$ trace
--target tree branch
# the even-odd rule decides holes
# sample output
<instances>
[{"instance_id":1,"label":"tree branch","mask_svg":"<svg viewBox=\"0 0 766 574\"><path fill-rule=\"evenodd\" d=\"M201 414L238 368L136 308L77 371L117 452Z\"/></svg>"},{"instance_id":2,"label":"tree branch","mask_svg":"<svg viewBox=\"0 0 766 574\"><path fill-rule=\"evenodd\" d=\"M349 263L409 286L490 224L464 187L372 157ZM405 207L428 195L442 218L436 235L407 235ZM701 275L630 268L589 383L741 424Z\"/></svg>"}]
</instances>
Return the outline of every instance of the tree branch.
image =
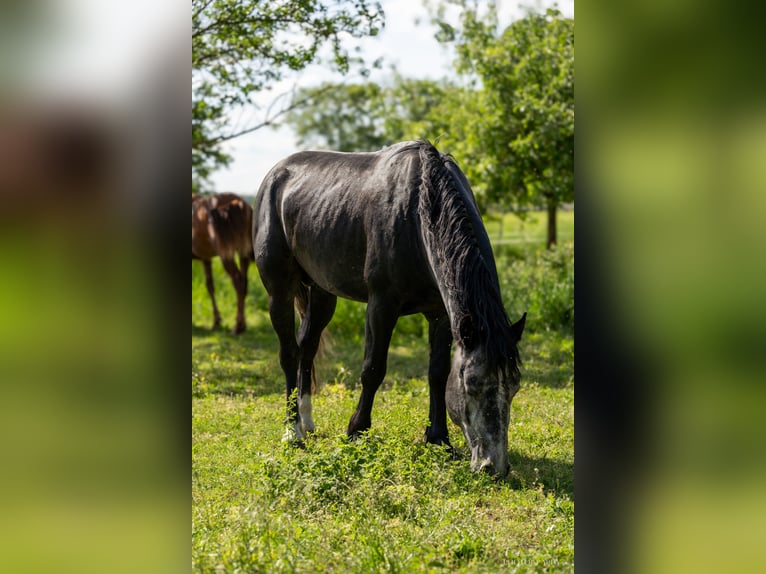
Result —
<instances>
[{"instance_id":1,"label":"tree branch","mask_svg":"<svg viewBox=\"0 0 766 574\"><path fill-rule=\"evenodd\" d=\"M309 103L311 100L320 96L334 88L334 85L326 85L311 94L311 95L298 100L294 100L286 107L271 115L267 112L266 118L261 122L253 126L228 134L224 134L199 142L200 147L204 147L217 144L243 136L273 124L277 119L293 110ZM283 94L275 99L276 101L286 94ZM272 109L270 105L269 111Z\"/></svg>"}]
</instances>

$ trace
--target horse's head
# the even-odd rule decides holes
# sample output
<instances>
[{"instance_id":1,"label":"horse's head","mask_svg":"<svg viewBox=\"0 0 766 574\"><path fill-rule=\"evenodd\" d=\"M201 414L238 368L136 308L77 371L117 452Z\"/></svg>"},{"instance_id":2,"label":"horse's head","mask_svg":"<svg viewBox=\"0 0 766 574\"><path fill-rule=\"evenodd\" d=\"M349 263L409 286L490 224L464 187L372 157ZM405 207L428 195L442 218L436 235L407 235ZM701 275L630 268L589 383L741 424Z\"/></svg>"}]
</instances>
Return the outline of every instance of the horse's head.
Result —
<instances>
[{"instance_id":1,"label":"horse's head","mask_svg":"<svg viewBox=\"0 0 766 574\"><path fill-rule=\"evenodd\" d=\"M471 470L482 471L502 477L509 472L508 449L508 431L511 401L520 387L520 378L517 368L502 368L489 358L487 345L475 344L476 338L471 334L472 326L470 320L460 324L460 336L456 338L456 347L447 386L446 396L447 410L454 423L461 427L471 451ZM511 325L508 344L515 347L521 337L525 324L526 312L519 321ZM509 349L508 356L513 355Z\"/></svg>"}]
</instances>

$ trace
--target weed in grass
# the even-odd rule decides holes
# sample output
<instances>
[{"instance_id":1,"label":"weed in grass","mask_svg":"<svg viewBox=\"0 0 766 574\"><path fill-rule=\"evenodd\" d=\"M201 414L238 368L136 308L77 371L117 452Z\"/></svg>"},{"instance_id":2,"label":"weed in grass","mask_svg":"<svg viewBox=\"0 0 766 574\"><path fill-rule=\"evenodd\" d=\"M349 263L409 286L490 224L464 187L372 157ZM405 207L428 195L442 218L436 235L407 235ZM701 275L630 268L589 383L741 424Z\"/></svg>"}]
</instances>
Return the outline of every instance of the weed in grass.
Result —
<instances>
[{"instance_id":1,"label":"weed in grass","mask_svg":"<svg viewBox=\"0 0 766 574\"><path fill-rule=\"evenodd\" d=\"M280 444L282 396L252 398L211 396L195 400L193 461L194 473L194 569L200 571L243 569L247 571L426 571L512 571L513 560L528 560L527 568L537 572L538 561L556 559L562 564L571 563L573 522L571 434L555 434L549 426L572 427L568 409L559 408L558 402L571 402L571 391L534 387L521 405L512 433L512 477L501 483L470 471L465 446L455 427L451 427L457 448L463 455L454 461L446 449L424 444L421 437L427 411L427 393L410 393L400 381L389 391L381 393L372 430L355 442L344 437L344 424L357 396L339 385L330 385L315 401L326 430L307 438L304 451ZM542 456L549 437L560 449L559 455ZM549 415L547 420L531 420L539 412ZM551 571L567 571L565 566Z\"/></svg>"}]
</instances>

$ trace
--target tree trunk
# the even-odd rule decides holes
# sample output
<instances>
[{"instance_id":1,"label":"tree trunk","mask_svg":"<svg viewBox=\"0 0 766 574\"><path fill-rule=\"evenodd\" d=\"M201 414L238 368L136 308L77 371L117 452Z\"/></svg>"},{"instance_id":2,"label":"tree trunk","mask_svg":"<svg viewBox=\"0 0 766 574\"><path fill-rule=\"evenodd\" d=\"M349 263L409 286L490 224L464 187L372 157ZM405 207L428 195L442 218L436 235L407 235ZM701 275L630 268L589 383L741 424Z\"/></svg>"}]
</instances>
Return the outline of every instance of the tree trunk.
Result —
<instances>
[{"instance_id":1,"label":"tree trunk","mask_svg":"<svg viewBox=\"0 0 766 574\"><path fill-rule=\"evenodd\" d=\"M547 227L547 241L546 245L547 249L551 249L551 247L557 243L557 230L556 225L557 205L552 202L547 205L547 214L548 218Z\"/></svg>"}]
</instances>

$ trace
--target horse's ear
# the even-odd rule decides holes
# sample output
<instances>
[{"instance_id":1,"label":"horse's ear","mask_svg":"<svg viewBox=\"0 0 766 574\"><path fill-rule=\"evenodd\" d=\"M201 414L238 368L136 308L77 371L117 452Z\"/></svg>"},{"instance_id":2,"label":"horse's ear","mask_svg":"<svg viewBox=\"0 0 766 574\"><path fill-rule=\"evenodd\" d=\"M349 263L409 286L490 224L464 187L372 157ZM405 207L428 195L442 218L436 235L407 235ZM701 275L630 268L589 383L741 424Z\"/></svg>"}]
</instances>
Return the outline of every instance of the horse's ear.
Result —
<instances>
[{"instance_id":1,"label":"horse's ear","mask_svg":"<svg viewBox=\"0 0 766 574\"><path fill-rule=\"evenodd\" d=\"M469 315L465 315L459 320L458 329L459 341L463 348L469 351L472 350L475 344L475 330L473 322Z\"/></svg>"},{"instance_id":2,"label":"horse's ear","mask_svg":"<svg viewBox=\"0 0 766 574\"><path fill-rule=\"evenodd\" d=\"M522 316L516 323L512 323L511 328L513 336L516 342L520 341L525 325L526 318L527 314L526 311Z\"/></svg>"}]
</instances>

